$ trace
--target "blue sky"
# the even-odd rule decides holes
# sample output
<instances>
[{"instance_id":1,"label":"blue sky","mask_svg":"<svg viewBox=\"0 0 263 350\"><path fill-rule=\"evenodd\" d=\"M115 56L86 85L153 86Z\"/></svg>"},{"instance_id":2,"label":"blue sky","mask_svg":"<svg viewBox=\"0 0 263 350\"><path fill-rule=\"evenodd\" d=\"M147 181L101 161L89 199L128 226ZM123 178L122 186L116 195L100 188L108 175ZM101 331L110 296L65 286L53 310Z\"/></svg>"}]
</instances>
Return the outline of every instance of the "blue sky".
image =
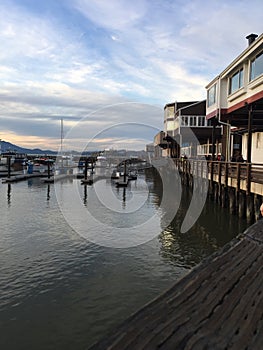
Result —
<instances>
[{"instance_id":1,"label":"blue sky","mask_svg":"<svg viewBox=\"0 0 263 350\"><path fill-rule=\"evenodd\" d=\"M158 130L163 128L163 108L165 104L174 101L190 101L206 99L205 86L247 47L246 35L253 33L261 34L263 5L261 0L242 1L206 0L110 0L48 0L42 1L28 0L0 1L0 138L27 147L56 148L59 143L60 133L60 119L63 118L65 131L75 128L71 141L71 147L77 146L78 140L91 140L95 136L93 147L107 148L111 146L115 148L130 146L135 149L142 149ZM108 137L100 137L105 128L111 128L120 123L127 123L126 132L119 135L111 132ZM145 137L130 123L144 124L150 127Z\"/></svg>"}]
</instances>

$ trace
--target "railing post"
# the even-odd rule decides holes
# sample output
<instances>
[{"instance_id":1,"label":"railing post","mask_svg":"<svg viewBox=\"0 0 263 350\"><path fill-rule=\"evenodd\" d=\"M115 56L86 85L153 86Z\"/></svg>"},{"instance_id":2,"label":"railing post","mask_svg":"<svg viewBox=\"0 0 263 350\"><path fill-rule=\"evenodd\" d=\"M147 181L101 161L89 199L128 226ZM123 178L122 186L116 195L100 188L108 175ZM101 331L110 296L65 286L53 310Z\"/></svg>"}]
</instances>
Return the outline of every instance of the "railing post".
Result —
<instances>
[{"instance_id":1,"label":"railing post","mask_svg":"<svg viewBox=\"0 0 263 350\"><path fill-rule=\"evenodd\" d=\"M228 199L228 171L229 171L228 167L229 163L225 162L225 171L224 182L224 186L222 196L222 205L223 207L227 207Z\"/></svg>"},{"instance_id":2,"label":"railing post","mask_svg":"<svg viewBox=\"0 0 263 350\"><path fill-rule=\"evenodd\" d=\"M246 193L249 194L250 194L251 190L251 163L247 163L247 167L246 171L247 169L246 176Z\"/></svg>"}]
</instances>

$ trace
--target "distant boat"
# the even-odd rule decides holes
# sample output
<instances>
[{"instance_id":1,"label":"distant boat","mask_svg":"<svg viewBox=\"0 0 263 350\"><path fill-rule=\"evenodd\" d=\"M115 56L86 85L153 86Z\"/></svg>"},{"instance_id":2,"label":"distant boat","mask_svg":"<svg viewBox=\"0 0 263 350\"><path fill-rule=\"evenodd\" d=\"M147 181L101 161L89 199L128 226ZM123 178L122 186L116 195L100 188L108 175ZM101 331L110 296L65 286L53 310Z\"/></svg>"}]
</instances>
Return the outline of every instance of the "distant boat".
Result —
<instances>
[{"instance_id":1,"label":"distant boat","mask_svg":"<svg viewBox=\"0 0 263 350\"><path fill-rule=\"evenodd\" d=\"M112 172L111 179L113 180L117 179L116 180L120 178L120 173L115 170Z\"/></svg>"},{"instance_id":2,"label":"distant boat","mask_svg":"<svg viewBox=\"0 0 263 350\"><path fill-rule=\"evenodd\" d=\"M55 160L44 157L40 157L42 158L35 158L33 162L33 168L34 172L38 172L43 173L48 172L48 168L52 169L53 167L54 161Z\"/></svg>"},{"instance_id":3,"label":"distant boat","mask_svg":"<svg viewBox=\"0 0 263 350\"><path fill-rule=\"evenodd\" d=\"M137 180L137 172L135 171L130 171L128 175L128 180Z\"/></svg>"},{"instance_id":4,"label":"distant boat","mask_svg":"<svg viewBox=\"0 0 263 350\"><path fill-rule=\"evenodd\" d=\"M107 162L107 158L104 156L98 156L96 162L96 167L107 167L108 163Z\"/></svg>"},{"instance_id":5,"label":"distant boat","mask_svg":"<svg viewBox=\"0 0 263 350\"><path fill-rule=\"evenodd\" d=\"M124 178L118 181L116 181L116 187L126 187L128 186L128 182L129 182L128 178L125 178L124 176Z\"/></svg>"}]
</instances>

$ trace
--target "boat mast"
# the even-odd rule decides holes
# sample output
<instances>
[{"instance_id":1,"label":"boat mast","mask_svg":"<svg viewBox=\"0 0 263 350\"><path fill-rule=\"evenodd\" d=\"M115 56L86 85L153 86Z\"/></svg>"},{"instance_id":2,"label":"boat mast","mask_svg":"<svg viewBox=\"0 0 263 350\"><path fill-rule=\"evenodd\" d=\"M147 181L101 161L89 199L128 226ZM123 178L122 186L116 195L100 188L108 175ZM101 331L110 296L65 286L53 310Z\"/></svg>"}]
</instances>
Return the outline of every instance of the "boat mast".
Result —
<instances>
[{"instance_id":1,"label":"boat mast","mask_svg":"<svg viewBox=\"0 0 263 350\"><path fill-rule=\"evenodd\" d=\"M62 154L63 148L63 137L64 139L63 130L63 118L61 118L61 143L60 147L61 163L61 167L63 170L63 152Z\"/></svg>"},{"instance_id":2,"label":"boat mast","mask_svg":"<svg viewBox=\"0 0 263 350\"><path fill-rule=\"evenodd\" d=\"M61 146L60 151L62 155L63 140L64 135L63 134L63 118L61 118Z\"/></svg>"}]
</instances>

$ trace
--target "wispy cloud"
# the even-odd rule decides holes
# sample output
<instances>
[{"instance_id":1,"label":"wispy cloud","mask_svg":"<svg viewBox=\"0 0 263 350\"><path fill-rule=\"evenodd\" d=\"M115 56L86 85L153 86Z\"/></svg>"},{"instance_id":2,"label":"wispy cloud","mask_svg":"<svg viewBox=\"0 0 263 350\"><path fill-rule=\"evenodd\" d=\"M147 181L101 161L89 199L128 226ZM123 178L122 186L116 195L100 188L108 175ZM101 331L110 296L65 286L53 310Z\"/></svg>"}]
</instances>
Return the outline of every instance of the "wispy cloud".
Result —
<instances>
[{"instance_id":1,"label":"wispy cloud","mask_svg":"<svg viewBox=\"0 0 263 350\"><path fill-rule=\"evenodd\" d=\"M97 0L79 0L32 2L21 0L4 1L0 5L0 123L1 137L7 140L18 141L24 146L27 139L45 146L45 142L55 144L58 123L62 116L68 129L84 117L89 121L88 135L92 135L113 123L142 120L146 123L162 128L162 110L165 103L177 100L196 100L205 98L205 86L247 46L245 36L252 32L261 33L262 27L261 15L263 7L261 0L244 1L188 0L165 1L135 0L131 2L124 0L105 1ZM138 109L128 103L133 101L147 105L150 108ZM138 138L134 129L130 128L130 140L137 140L133 145L138 145ZM159 106L158 113L154 111L153 105ZM125 102L129 108L118 107Z\"/></svg>"}]
</instances>

